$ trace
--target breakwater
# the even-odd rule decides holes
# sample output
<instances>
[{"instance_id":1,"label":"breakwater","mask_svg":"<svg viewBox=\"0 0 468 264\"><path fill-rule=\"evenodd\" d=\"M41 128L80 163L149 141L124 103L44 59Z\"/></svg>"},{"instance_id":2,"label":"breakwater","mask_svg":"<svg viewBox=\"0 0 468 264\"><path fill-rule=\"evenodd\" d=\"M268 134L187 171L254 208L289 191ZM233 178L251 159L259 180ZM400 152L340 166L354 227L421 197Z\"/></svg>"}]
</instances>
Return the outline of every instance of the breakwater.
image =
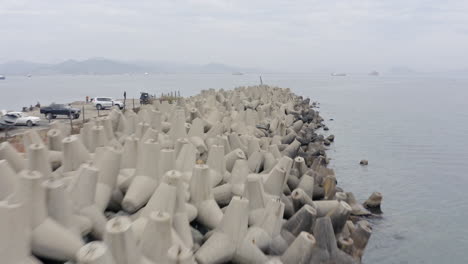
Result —
<instances>
[{"instance_id":1,"label":"breakwater","mask_svg":"<svg viewBox=\"0 0 468 264\"><path fill-rule=\"evenodd\" d=\"M69 260L79 263L212 263L352 263L359 262L371 233L369 223L355 218L372 214L357 202L352 193L345 192L339 187L333 170L327 167L326 146L332 144L334 137L323 137L316 132L323 126L323 120L309 102L285 89L257 86L238 88L232 91L203 90L199 95L172 103L156 101L153 106L142 106L138 112L113 110L109 115L85 124L78 135L71 135L65 126L57 124L49 131L45 142L32 131L23 137L27 153L25 158L4 142L0 149L2 177L2 219L15 227L4 230L9 234L22 229L21 235L4 245L8 262L37 261L30 255L57 260ZM376 192L366 205L371 209L379 209L381 195ZM13 221L20 216L28 221Z\"/></svg>"}]
</instances>

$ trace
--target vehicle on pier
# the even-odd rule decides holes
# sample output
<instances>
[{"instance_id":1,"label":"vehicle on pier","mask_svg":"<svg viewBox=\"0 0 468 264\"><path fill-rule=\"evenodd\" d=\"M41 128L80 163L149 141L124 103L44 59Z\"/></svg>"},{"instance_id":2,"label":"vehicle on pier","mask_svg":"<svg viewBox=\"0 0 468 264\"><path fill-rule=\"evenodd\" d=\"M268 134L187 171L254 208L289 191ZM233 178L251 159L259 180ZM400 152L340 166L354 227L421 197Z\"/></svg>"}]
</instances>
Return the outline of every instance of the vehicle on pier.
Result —
<instances>
[{"instance_id":1,"label":"vehicle on pier","mask_svg":"<svg viewBox=\"0 0 468 264\"><path fill-rule=\"evenodd\" d=\"M92 101L98 111L99 110L108 109L114 106L116 106L120 109L123 109L124 105L121 101L114 100L113 98L109 97L96 97L92 99Z\"/></svg>"},{"instance_id":2,"label":"vehicle on pier","mask_svg":"<svg viewBox=\"0 0 468 264\"><path fill-rule=\"evenodd\" d=\"M141 105L146 104L152 104L154 99L154 96L153 96L146 92L141 92L140 99L140 103Z\"/></svg>"},{"instance_id":3,"label":"vehicle on pier","mask_svg":"<svg viewBox=\"0 0 468 264\"><path fill-rule=\"evenodd\" d=\"M54 119L58 116L61 115L66 116L72 119L78 119L81 113L81 110L77 108L73 108L69 105L63 104L57 104L53 103L50 105L45 107L41 107L40 109L40 113L45 115L48 120Z\"/></svg>"},{"instance_id":4,"label":"vehicle on pier","mask_svg":"<svg viewBox=\"0 0 468 264\"><path fill-rule=\"evenodd\" d=\"M1 117L0 122L1 123L8 126L21 126L26 125L24 126L32 127L33 125L37 125L40 120L40 118L38 117L26 115L25 113L21 112L8 112L7 114Z\"/></svg>"}]
</instances>

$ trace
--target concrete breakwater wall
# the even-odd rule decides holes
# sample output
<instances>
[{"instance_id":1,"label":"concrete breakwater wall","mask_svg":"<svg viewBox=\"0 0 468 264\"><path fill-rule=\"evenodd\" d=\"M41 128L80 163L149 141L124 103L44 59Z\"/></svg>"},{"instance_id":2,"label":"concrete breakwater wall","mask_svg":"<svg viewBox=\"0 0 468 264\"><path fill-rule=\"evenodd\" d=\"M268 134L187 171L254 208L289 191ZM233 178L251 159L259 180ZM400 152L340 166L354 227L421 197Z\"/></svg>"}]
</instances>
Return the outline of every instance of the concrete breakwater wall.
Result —
<instances>
[{"instance_id":1,"label":"concrete breakwater wall","mask_svg":"<svg viewBox=\"0 0 468 264\"><path fill-rule=\"evenodd\" d=\"M309 100L293 94L287 89L265 86L254 86L225 91L205 90L196 96L180 100L172 105L165 101L141 107L138 113L113 109L108 116L95 119L85 124L78 135L71 135L66 125L55 123L44 142L33 129L23 136L26 154L19 153L7 142L0 144L0 262L9 264L38 263L45 259L81 264L234 263L359 263L372 231L369 223L361 218L380 210L381 193L375 193L362 205L357 202L353 194L338 187L334 171L327 167L326 146L332 144L334 136L324 137L316 132L324 123Z\"/></svg>"}]
</instances>

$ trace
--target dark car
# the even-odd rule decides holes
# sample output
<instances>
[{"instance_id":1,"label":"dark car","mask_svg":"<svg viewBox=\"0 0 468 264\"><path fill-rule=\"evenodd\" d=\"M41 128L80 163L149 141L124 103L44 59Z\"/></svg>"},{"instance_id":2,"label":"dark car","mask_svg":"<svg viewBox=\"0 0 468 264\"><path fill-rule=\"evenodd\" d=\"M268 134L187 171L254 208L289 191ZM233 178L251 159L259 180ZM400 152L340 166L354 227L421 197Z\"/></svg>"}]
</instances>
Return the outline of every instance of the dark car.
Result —
<instances>
[{"instance_id":1,"label":"dark car","mask_svg":"<svg viewBox=\"0 0 468 264\"><path fill-rule=\"evenodd\" d=\"M47 119L54 119L59 115L63 115L73 119L75 119L79 118L81 111L81 110L76 108L72 108L70 105L62 104L56 104L54 103L46 107L41 107L40 109L40 113L45 115Z\"/></svg>"},{"instance_id":2,"label":"dark car","mask_svg":"<svg viewBox=\"0 0 468 264\"><path fill-rule=\"evenodd\" d=\"M140 99L140 103L141 105L146 104L151 104L153 100L153 95L152 97L149 93L145 92L141 92Z\"/></svg>"}]
</instances>

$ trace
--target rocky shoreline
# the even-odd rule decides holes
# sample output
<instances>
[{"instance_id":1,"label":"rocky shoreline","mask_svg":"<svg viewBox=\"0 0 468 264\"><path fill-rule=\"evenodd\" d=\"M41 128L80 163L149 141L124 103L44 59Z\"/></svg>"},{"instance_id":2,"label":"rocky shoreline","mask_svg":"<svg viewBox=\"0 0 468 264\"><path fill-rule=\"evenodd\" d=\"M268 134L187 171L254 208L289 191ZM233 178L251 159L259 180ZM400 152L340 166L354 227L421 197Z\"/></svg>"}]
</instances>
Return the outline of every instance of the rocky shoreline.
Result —
<instances>
[{"instance_id":1,"label":"rocky shoreline","mask_svg":"<svg viewBox=\"0 0 468 264\"><path fill-rule=\"evenodd\" d=\"M178 263L360 263L372 230L365 218L380 214L381 194L375 191L363 205L357 202L352 192L346 192L338 186L334 170L328 167L327 148L336 138L332 135L326 137L320 134L320 129L328 130L312 102L286 89L262 85L225 90L205 90L196 96L180 99L172 105L165 101L141 106L138 111L113 109L106 117L94 117L75 134L63 123L53 123L45 138L41 138L35 130L29 130L22 137L25 153L19 153L8 141L0 144L0 217L1 223L0 249L5 263L50 263L54 261L83 264Z\"/></svg>"}]
</instances>

